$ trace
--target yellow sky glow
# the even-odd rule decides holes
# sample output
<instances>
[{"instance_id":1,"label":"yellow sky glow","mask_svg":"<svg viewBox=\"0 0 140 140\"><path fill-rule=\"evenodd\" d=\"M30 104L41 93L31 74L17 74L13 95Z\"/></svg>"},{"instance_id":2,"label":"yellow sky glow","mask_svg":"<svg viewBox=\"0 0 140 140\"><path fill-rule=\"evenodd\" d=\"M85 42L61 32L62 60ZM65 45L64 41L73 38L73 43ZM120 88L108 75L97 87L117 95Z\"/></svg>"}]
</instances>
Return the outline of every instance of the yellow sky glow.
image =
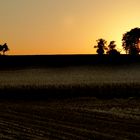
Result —
<instances>
[{"instance_id":1,"label":"yellow sky glow","mask_svg":"<svg viewBox=\"0 0 140 140\"><path fill-rule=\"evenodd\" d=\"M122 34L131 29L136 27L140 27L139 8L140 0L5 0L0 2L0 15L1 19L0 26L1 30L0 39L0 44L4 44L6 42L9 46L10 50L9 54L19 55L22 54L86 54L92 54L97 52L93 47L95 45L98 38L102 38L106 39L108 43L112 40L116 41L118 49L122 50L121 46L121 42Z\"/></svg>"}]
</instances>

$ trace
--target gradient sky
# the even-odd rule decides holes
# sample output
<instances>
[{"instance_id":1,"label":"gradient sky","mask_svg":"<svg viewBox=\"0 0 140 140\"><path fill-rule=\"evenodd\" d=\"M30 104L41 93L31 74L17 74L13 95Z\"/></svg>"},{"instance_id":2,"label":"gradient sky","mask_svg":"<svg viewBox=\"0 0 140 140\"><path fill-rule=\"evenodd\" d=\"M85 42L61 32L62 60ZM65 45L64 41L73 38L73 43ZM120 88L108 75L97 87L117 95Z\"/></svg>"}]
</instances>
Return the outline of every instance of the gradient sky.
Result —
<instances>
[{"instance_id":1,"label":"gradient sky","mask_svg":"<svg viewBox=\"0 0 140 140\"><path fill-rule=\"evenodd\" d=\"M119 49L121 49L121 42L122 34L131 29L135 27L140 27L140 0L0 0L0 44L4 44L6 42L9 46L10 50L9 54L17 54L15 55L23 54L91 54L97 51L92 47L96 44L96 40L99 38L103 38L108 41L115 40Z\"/></svg>"}]
</instances>

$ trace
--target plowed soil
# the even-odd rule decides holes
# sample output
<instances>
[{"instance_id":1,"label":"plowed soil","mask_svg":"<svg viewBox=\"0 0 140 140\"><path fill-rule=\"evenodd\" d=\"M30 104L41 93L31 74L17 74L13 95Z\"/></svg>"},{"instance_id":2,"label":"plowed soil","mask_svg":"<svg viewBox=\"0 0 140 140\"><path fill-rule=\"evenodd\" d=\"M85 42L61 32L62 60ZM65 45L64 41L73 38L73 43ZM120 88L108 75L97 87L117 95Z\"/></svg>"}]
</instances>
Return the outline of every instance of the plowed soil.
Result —
<instances>
[{"instance_id":1,"label":"plowed soil","mask_svg":"<svg viewBox=\"0 0 140 140\"><path fill-rule=\"evenodd\" d=\"M5 100L0 101L0 139L13 140L53 140L57 139L64 140L87 140L91 139L100 140L126 140L131 139L136 140L140 139L140 99L133 98L123 99L99 99L92 97L78 97L80 98L58 99L39 100L34 101L12 100L11 101Z\"/></svg>"}]
</instances>

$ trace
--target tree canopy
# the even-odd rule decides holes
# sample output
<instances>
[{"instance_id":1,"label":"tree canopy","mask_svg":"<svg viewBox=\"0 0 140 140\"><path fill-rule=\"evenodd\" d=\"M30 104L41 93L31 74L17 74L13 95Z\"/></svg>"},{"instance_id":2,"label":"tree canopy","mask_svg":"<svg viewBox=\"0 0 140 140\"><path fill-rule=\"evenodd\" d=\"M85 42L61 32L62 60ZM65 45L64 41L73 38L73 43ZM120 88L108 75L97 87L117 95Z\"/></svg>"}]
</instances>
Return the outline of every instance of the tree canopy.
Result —
<instances>
[{"instance_id":1,"label":"tree canopy","mask_svg":"<svg viewBox=\"0 0 140 140\"><path fill-rule=\"evenodd\" d=\"M2 50L3 54L4 56L5 54L5 52L9 51L9 49L6 43L4 45L0 45L0 53Z\"/></svg>"},{"instance_id":2,"label":"tree canopy","mask_svg":"<svg viewBox=\"0 0 140 140\"><path fill-rule=\"evenodd\" d=\"M107 41L101 38L97 40L97 45L93 47L98 49L97 50L96 52L100 55L103 55L105 51L106 47L106 45Z\"/></svg>"},{"instance_id":3,"label":"tree canopy","mask_svg":"<svg viewBox=\"0 0 140 140\"><path fill-rule=\"evenodd\" d=\"M126 54L133 55L139 55L140 53L140 28L136 27L137 28L134 28L127 32L123 34L122 41L122 46L126 53ZM93 47L98 49L97 50L96 53L97 51L98 55L103 55L105 52L106 49L106 54L113 55L117 55L121 53L116 49L116 46L115 41L110 41L110 43L106 48L107 41L101 38L97 40L97 45Z\"/></svg>"},{"instance_id":4,"label":"tree canopy","mask_svg":"<svg viewBox=\"0 0 140 140\"><path fill-rule=\"evenodd\" d=\"M114 56L121 54L119 53L121 52L117 51L115 41L110 41L110 45L109 43L108 48L107 54Z\"/></svg>"},{"instance_id":5,"label":"tree canopy","mask_svg":"<svg viewBox=\"0 0 140 140\"><path fill-rule=\"evenodd\" d=\"M132 29L124 34L123 33L122 44L123 48L126 52L126 54L134 55L138 55L140 52L140 28L136 28Z\"/></svg>"}]
</instances>

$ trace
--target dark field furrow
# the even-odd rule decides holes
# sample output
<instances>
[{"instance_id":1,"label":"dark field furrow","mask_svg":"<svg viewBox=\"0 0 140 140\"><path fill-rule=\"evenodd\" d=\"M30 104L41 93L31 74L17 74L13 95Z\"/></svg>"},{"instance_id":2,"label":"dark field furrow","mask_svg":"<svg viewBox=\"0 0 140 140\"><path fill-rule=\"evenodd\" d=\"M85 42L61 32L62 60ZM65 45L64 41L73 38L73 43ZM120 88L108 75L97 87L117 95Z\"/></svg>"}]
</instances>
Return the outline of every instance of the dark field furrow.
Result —
<instances>
[{"instance_id":1,"label":"dark field furrow","mask_svg":"<svg viewBox=\"0 0 140 140\"><path fill-rule=\"evenodd\" d=\"M140 120L138 120L134 118L133 119L128 117L128 118L124 116L122 117L118 115L120 114L116 115L115 113L113 114L105 112L91 111L92 112L82 109L84 110L77 110L77 115L78 113L80 114L84 114L82 115L86 118L92 119L93 118L98 120L102 120L107 122L111 122L113 123L114 121L114 125L116 123L125 124L132 126L136 126L136 127L140 125ZM133 116L132 112L131 115ZM128 123L129 121L129 124Z\"/></svg>"},{"instance_id":2,"label":"dark field furrow","mask_svg":"<svg viewBox=\"0 0 140 140\"><path fill-rule=\"evenodd\" d=\"M83 139L88 137L88 134L86 137L81 135L83 134L81 133L85 130L80 130L80 129L78 130L77 128L73 128L66 125L61 124L52 122L47 122L47 119L46 122L42 121L40 121L36 120L35 122L33 121L29 123L28 121L28 123L24 121L24 123L23 125L20 121L12 120L11 118L10 123L8 120L10 119L1 118L1 120L4 119L3 120L5 119L5 121L1 122L1 126L3 126L7 128L9 127L11 131L12 130L18 131L26 134L23 135L28 136L35 136L33 137L39 136L46 137L50 136L50 137L52 136L57 138L61 137L60 138L64 137L62 138L67 138L67 137L71 139ZM77 132L74 136L75 131L79 132L80 135L78 137L77 133L78 134ZM28 119L26 118L25 118L26 120Z\"/></svg>"},{"instance_id":3,"label":"dark field furrow","mask_svg":"<svg viewBox=\"0 0 140 140\"><path fill-rule=\"evenodd\" d=\"M138 133L140 133L140 121L132 120L132 118L130 122L130 119L122 119L118 118L114 115L107 115L103 113L99 112L92 112L92 116L89 111L88 113L83 111L83 112L80 113L76 112L67 112L67 110L64 112L68 115L63 114L60 110L58 115L58 110L57 112L57 118L55 118L56 114L53 113L55 112L49 112L48 110L48 114L40 114L42 117L39 116L39 114L33 115L32 118L31 117L31 115L26 113L20 113L21 116L18 117L18 119L22 119L23 121L25 116L26 120L30 118L32 119L30 120L34 121L38 121L43 122L43 123L47 121L47 122L56 123L60 123L60 124L65 122L65 124L75 126L75 127L80 125L81 128L82 124L88 124L88 128L86 129L92 129L94 125L98 122L98 124L100 124L100 126L98 125L98 127L103 127L102 126L101 124L110 126L109 125L109 124L114 125L116 128L117 130L117 125L115 124L119 124L119 127L125 129L126 124L127 125L127 129L128 133L129 131L128 127L129 128L131 129L131 127L135 128L134 131ZM18 114L18 112L11 112L13 113L9 116L13 116L15 119ZM73 116L72 120L67 117L71 114L72 118ZM134 130L130 130L131 133ZM59 116L59 120L57 119ZM89 113L90 115L87 114ZM73 123L70 122L72 121Z\"/></svg>"},{"instance_id":4,"label":"dark field furrow","mask_svg":"<svg viewBox=\"0 0 140 140\"><path fill-rule=\"evenodd\" d=\"M104 139L140 139L140 122L134 118L121 118L113 114L110 114L99 111L100 112L87 110L85 109L63 108L63 105L56 108L53 106L47 106L48 104L42 108L39 104L34 107L33 105L28 107L27 106L24 108L22 102L17 104L6 107L1 106L0 113L0 131L1 137L5 138L9 136L9 139L17 139L20 137L28 139L46 139L44 138L51 139L95 139L99 140Z\"/></svg>"},{"instance_id":5,"label":"dark field furrow","mask_svg":"<svg viewBox=\"0 0 140 140\"><path fill-rule=\"evenodd\" d=\"M20 126L20 127L15 125L15 122L12 121L12 122L13 123L5 121L7 122L3 122L3 123L0 128L2 129L3 128L7 128L5 131L5 132L9 132L6 134L11 135L17 135L19 132L19 136L23 136L22 135L27 138L32 138L36 139L49 138L62 139L71 138L71 139L73 138L78 139L83 138L81 139L85 138L81 136L78 137L77 135L71 134L67 132L60 131L54 127L55 128L50 128L53 126L46 125L45 127L41 126L40 127L37 123L36 125L34 124L29 124L29 126L26 126L26 123L25 126ZM13 131L11 132L7 131L10 129L11 130ZM44 129L42 132L41 129ZM8 129L7 127L9 127L9 129Z\"/></svg>"},{"instance_id":6,"label":"dark field furrow","mask_svg":"<svg viewBox=\"0 0 140 140\"><path fill-rule=\"evenodd\" d=\"M86 130L79 128L73 128L71 127L58 124L52 124L51 126L47 126L45 127L49 127L48 131L47 128L43 128L43 126L39 126L33 125L31 126L38 131L37 129L44 129L45 132L43 136L42 134L42 139L43 137L50 138L48 137L52 138L59 139L57 138L64 139L86 139L101 138L99 139L104 138L110 139L114 138L114 137L108 134L106 134L94 131ZM26 125L26 130L23 126L23 128L21 127L17 127L13 125L15 124L11 124L12 126L7 130L12 129L13 130L12 133L12 136L14 136L19 133L21 137L23 135L24 137L29 138L33 138L40 139L40 138L37 134L39 133L37 132L36 131L36 136L33 132L33 131L28 128L28 130ZM7 122L3 124L1 124L3 127L4 128L8 126L9 128L9 121L7 124ZM58 125L58 126L60 129L55 128L56 125ZM7 133L7 135L11 135L11 133ZM5 130L6 133L8 131L6 130ZM53 127L52 129L49 128ZM63 127L63 128L60 127L64 126ZM24 131L24 132L21 131L25 130ZM15 133L13 133L14 130ZM71 133L69 132L70 130L71 132ZM2 128L1 126L0 128ZM61 130L63 131L60 131ZM74 134L75 133L77 134ZM41 134L40 135L41 137Z\"/></svg>"},{"instance_id":7,"label":"dark field furrow","mask_svg":"<svg viewBox=\"0 0 140 140\"><path fill-rule=\"evenodd\" d=\"M43 136L41 132L42 131L38 131L35 129L30 128L25 125L21 124L21 125L16 122L12 121L14 120L6 121L8 120L4 120L0 122L0 129L4 130L3 131L3 133L8 133L6 134L12 137L17 137L21 138L20 137L22 138L23 136L27 138L34 139L32 138L41 139L44 138L41 136Z\"/></svg>"},{"instance_id":8,"label":"dark field furrow","mask_svg":"<svg viewBox=\"0 0 140 140\"><path fill-rule=\"evenodd\" d=\"M51 122L52 120L52 119L56 121L56 119L58 124L58 119L60 123L63 122L67 123L68 124L69 126L68 122L72 122L70 121L74 122L72 123L75 127L76 123L78 125L82 123L83 124L88 124L88 128L86 129L90 128L91 130L95 124L100 124L100 126L98 125L98 127L104 127L107 125L109 128L109 126L112 127L114 125L116 128L117 131L117 126L122 129L126 129L126 131L130 132L134 131L138 133L140 133L140 121L138 120L132 119L120 118L120 117L113 114L109 114L100 112L92 112L88 111L88 112L84 110L80 112L73 110L55 110L47 110L48 114L43 113L40 113L42 117L44 115L44 119L46 119L45 117L49 118L49 116L51 116ZM135 129L131 130L132 126ZM35 114L37 115L33 117L37 117L38 114ZM39 119L39 118L40 117L36 118ZM43 117L41 118L42 120L43 118ZM52 115L48 115L49 114L50 114ZM130 131L129 129L130 127ZM120 125L117 125L118 124Z\"/></svg>"}]
</instances>

